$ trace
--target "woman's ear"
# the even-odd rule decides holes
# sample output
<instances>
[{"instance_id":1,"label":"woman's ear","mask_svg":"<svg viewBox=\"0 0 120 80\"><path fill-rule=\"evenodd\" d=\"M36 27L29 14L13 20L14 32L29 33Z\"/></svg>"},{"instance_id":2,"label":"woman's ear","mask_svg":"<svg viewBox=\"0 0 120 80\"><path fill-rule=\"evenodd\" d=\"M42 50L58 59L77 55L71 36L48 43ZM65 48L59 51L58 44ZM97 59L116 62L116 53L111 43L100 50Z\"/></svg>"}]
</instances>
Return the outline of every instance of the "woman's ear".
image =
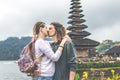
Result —
<instances>
[{"instance_id":1,"label":"woman's ear","mask_svg":"<svg viewBox=\"0 0 120 80\"><path fill-rule=\"evenodd\" d=\"M42 28L40 26L39 32L42 32Z\"/></svg>"},{"instance_id":2,"label":"woman's ear","mask_svg":"<svg viewBox=\"0 0 120 80\"><path fill-rule=\"evenodd\" d=\"M41 26L39 30L41 32L43 32L43 28Z\"/></svg>"}]
</instances>

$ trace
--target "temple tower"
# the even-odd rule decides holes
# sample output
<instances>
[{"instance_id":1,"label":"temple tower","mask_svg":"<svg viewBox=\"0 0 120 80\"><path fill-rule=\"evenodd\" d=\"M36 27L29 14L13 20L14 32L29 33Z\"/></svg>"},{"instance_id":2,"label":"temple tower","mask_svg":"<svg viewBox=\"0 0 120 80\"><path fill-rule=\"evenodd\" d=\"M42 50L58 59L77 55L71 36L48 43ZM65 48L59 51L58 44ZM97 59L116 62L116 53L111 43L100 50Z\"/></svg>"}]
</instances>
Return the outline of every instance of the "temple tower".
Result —
<instances>
[{"instance_id":1,"label":"temple tower","mask_svg":"<svg viewBox=\"0 0 120 80\"><path fill-rule=\"evenodd\" d=\"M83 23L87 20L81 19L85 16L82 14L80 14L84 11L80 8L82 7L80 1L81 0L71 0L71 8L70 6L71 11L69 12L70 16L67 18L71 19L68 21L68 24L71 26L68 26L67 30L71 31L67 34L71 37L71 38L76 48L77 52L76 51L77 55L81 56L79 55L84 56L88 56L89 54L90 49L91 49L97 46L98 44L99 46L99 42L86 38L86 37L90 35L91 34L83 29L87 28L89 27L84 24Z\"/></svg>"}]
</instances>

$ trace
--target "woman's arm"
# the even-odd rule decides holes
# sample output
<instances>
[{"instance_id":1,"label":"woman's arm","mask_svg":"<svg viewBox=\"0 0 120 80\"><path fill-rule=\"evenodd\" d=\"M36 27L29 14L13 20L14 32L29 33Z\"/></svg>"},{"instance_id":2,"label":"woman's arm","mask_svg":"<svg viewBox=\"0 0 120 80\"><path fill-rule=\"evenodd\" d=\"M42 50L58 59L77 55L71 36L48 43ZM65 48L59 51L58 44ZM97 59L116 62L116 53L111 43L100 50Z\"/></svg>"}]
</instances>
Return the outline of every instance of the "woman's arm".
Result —
<instances>
[{"instance_id":1,"label":"woman's arm","mask_svg":"<svg viewBox=\"0 0 120 80\"><path fill-rule=\"evenodd\" d=\"M67 38L64 38L61 42L56 52L54 53L50 45L51 44L46 43L45 41L41 41L39 44L39 48L41 51L43 53L49 58L53 61L58 61L58 60L60 57L61 56L64 45L67 40Z\"/></svg>"}]
</instances>

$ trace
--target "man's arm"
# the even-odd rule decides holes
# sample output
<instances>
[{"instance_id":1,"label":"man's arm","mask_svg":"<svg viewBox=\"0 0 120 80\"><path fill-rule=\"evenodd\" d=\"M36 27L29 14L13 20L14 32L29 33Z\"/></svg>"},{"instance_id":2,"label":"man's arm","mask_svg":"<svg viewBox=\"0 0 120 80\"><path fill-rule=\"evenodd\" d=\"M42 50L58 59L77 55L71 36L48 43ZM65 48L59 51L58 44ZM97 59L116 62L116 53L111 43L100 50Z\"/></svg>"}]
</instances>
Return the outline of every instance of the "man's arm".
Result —
<instances>
[{"instance_id":1,"label":"man's arm","mask_svg":"<svg viewBox=\"0 0 120 80\"><path fill-rule=\"evenodd\" d=\"M74 71L70 71L70 75L69 80L75 80L75 72Z\"/></svg>"},{"instance_id":2,"label":"man's arm","mask_svg":"<svg viewBox=\"0 0 120 80\"><path fill-rule=\"evenodd\" d=\"M76 61L75 56L76 52L75 54L76 51L74 46L72 42L69 42L67 45L67 54L68 56L67 57L69 65L70 71L69 76L69 80L75 80L76 66Z\"/></svg>"}]
</instances>

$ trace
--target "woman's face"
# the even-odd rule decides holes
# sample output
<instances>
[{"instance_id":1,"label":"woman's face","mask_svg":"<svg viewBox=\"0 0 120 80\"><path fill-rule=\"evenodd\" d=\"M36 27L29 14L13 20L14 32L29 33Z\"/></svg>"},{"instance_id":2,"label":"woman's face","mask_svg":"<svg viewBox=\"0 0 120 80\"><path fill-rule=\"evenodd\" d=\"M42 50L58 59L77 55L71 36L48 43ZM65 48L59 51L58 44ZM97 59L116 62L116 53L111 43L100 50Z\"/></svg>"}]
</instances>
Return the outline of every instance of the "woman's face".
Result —
<instances>
[{"instance_id":1,"label":"woman's face","mask_svg":"<svg viewBox=\"0 0 120 80\"><path fill-rule=\"evenodd\" d=\"M54 26L51 24L49 27L48 34L51 38L52 37L56 35L56 32Z\"/></svg>"},{"instance_id":2,"label":"woman's face","mask_svg":"<svg viewBox=\"0 0 120 80\"><path fill-rule=\"evenodd\" d=\"M42 27L42 33L46 36L48 36L47 28L46 25L43 29Z\"/></svg>"}]
</instances>

